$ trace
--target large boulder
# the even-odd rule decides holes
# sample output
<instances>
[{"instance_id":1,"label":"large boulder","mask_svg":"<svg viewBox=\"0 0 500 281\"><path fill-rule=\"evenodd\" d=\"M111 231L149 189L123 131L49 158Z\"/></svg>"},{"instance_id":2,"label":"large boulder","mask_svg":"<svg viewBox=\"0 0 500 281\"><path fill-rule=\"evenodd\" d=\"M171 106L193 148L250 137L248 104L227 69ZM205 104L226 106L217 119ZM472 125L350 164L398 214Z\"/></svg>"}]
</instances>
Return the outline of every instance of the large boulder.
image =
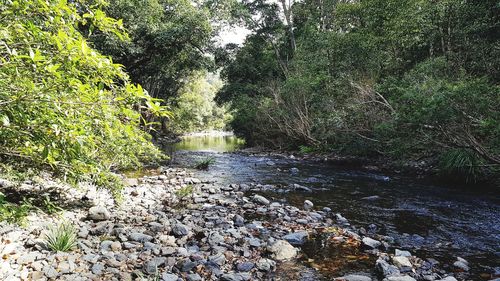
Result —
<instances>
[{"instance_id":1,"label":"large boulder","mask_svg":"<svg viewBox=\"0 0 500 281\"><path fill-rule=\"evenodd\" d=\"M103 206L94 206L90 208L88 212L88 217L93 220L98 221L100 221L109 220L111 216L108 210Z\"/></svg>"},{"instance_id":2,"label":"large boulder","mask_svg":"<svg viewBox=\"0 0 500 281\"><path fill-rule=\"evenodd\" d=\"M267 247L269 252L271 252L273 258L280 261L294 258L297 254L297 249L294 247L288 242L284 240L279 240Z\"/></svg>"}]
</instances>

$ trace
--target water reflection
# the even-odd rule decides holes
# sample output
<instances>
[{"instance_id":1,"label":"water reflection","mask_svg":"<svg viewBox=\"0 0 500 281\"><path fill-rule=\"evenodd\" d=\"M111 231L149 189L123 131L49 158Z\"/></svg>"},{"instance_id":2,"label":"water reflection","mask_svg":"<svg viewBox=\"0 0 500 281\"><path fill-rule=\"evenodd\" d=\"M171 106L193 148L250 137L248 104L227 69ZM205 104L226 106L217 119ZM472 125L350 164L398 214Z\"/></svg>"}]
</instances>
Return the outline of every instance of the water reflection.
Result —
<instances>
[{"instance_id":1,"label":"water reflection","mask_svg":"<svg viewBox=\"0 0 500 281\"><path fill-rule=\"evenodd\" d=\"M186 136L182 137L181 142L174 144L174 150L198 151L217 152L229 152L234 151L240 148L244 145L244 140L238 138L231 134L222 134L218 135L202 135Z\"/></svg>"}]
</instances>

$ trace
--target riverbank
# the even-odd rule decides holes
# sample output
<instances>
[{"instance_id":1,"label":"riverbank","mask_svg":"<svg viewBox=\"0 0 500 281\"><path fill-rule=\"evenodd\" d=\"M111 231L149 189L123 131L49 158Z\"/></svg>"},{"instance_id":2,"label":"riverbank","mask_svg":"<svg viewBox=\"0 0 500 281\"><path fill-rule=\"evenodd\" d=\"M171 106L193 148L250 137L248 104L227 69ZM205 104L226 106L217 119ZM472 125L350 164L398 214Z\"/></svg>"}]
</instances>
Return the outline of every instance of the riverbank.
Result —
<instances>
[{"instance_id":1,"label":"riverbank","mask_svg":"<svg viewBox=\"0 0 500 281\"><path fill-rule=\"evenodd\" d=\"M258 184L220 184L195 178L190 170L175 168L160 168L158 174L135 179L128 179L121 204L116 205L108 193L90 186L74 189L51 181L40 184L27 183L15 188L19 194L55 192L61 196L60 201L65 202L64 211L55 216L35 211L29 215L26 227L22 228L2 222L0 251L2 258L0 279L5 280L283 280L315 280L342 277L341 280L448 280L476 278L467 274L468 262L457 258L454 273L448 273L435 261L421 259L406 251L395 250L392 246L393 238L352 226L347 219L327 208L316 208L313 202L307 201L299 208L260 195L268 187ZM78 235L77 247L70 253L54 252L45 249L44 238L47 228L62 221L69 222L76 227ZM311 251L313 241L319 241L327 251L342 249L334 262L330 260L324 262L319 247ZM2 189L5 194L8 185L4 180Z\"/></svg>"}]
</instances>

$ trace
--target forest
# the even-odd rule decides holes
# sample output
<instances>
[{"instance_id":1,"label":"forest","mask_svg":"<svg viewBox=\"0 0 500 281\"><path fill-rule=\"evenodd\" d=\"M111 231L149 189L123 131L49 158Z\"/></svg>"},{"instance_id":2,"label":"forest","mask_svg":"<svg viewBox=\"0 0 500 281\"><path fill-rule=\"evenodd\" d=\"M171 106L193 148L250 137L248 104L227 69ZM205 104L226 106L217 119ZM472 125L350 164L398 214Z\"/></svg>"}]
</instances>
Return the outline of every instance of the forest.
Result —
<instances>
[{"instance_id":1,"label":"forest","mask_svg":"<svg viewBox=\"0 0 500 281\"><path fill-rule=\"evenodd\" d=\"M496 280L500 277L498 244L500 169L500 1L489 0L0 0L0 280L162 280L166 281L327 280L365 281Z\"/></svg>"},{"instance_id":2,"label":"forest","mask_svg":"<svg viewBox=\"0 0 500 281\"><path fill-rule=\"evenodd\" d=\"M222 74L226 83L217 96L218 103L228 103L235 112L231 125L235 132L253 145L269 146L281 149L293 149L331 151L342 154L386 158L401 162L422 162L436 166L444 172L479 177L497 170L499 162L500 134L499 47L499 6L497 1L472 1L369 0L365 1L316 1L268 3L261 1L251 1L247 4L248 10L247 25L253 32L242 47L228 46L220 59L223 63Z\"/></svg>"}]
</instances>

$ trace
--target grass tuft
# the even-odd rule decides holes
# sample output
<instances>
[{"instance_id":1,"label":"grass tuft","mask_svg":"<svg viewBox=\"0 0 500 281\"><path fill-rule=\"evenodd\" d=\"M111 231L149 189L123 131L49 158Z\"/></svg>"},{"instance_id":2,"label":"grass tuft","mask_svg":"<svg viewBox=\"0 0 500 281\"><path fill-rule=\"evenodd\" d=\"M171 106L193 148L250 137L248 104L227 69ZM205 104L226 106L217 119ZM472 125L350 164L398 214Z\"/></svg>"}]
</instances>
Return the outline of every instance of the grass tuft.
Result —
<instances>
[{"instance_id":1,"label":"grass tuft","mask_svg":"<svg viewBox=\"0 0 500 281\"><path fill-rule=\"evenodd\" d=\"M76 230L72 224L64 222L55 227L50 227L45 239L46 239L46 244L47 248L56 251L66 252L71 250L76 247L77 235Z\"/></svg>"},{"instance_id":2,"label":"grass tuft","mask_svg":"<svg viewBox=\"0 0 500 281\"><path fill-rule=\"evenodd\" d=\"M204 159L197 162L193 167L199 170L208 170L209 166L215 163L215 159L212 157L208 157Z\"/></svg>"}]
</instances>

